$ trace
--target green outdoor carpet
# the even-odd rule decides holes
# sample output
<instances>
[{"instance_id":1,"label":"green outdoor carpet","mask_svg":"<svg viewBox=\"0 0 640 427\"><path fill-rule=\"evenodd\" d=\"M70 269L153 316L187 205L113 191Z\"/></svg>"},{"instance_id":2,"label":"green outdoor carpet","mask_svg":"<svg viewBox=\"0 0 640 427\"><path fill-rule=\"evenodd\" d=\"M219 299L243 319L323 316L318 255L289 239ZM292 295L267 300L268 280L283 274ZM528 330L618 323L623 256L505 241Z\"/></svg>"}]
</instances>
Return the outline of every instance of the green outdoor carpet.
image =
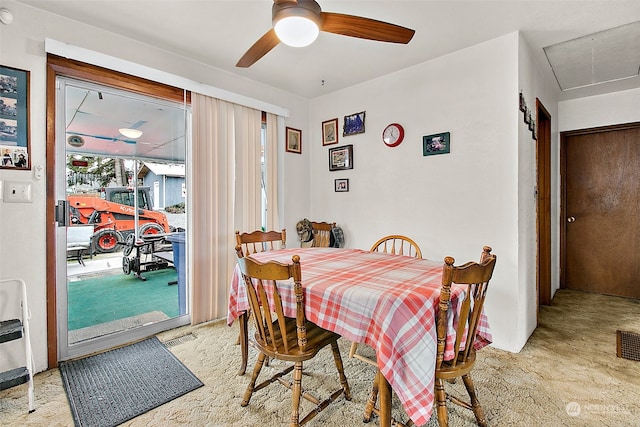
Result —
<instances>
[{"instance_id":1,"label":"green outdoor carpet","mask_svg":"<svg viewBox=\"0 0 640 427\"><path fill-rule=\"evenodd\" d=\"M165 269L142 273L147 280L143 281L132 275L119 274L92 278L68 283L68 327L69 331L105 323L154 311L161 311L171 318L179 315L178 298L178 285L168 285L168 282L177 280L176 269Z\"/></svg>"},{"instance_id":2,"label":"green outdoor carpet","mask_svg":"<svg viewBox=\"0 0 640 427\"><path fill-rule=\"evenodd\" d=\"M168 350L155 336L141 342L85 358L61 363L59 367L65 389L70 405L76 427L112 427L120 424L189 392L203 386L202 382Z\"/></svg>"}]
</instances>

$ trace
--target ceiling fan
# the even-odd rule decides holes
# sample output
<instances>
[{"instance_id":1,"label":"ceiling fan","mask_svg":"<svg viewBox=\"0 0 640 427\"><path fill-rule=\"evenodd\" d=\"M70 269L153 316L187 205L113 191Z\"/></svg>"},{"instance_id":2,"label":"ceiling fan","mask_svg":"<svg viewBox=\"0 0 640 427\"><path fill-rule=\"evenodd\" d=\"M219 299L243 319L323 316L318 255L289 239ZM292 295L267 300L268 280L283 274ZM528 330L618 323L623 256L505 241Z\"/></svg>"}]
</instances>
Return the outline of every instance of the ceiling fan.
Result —
<instances>
[{"instance_id":1,"label":"ceiling fan","mask_svg":"<svg viewBox=\"0 0 640 427\"><path fill-rule=\"evenodd\" d=\"M247 68L256 62L281 42L292 46L301 47L312 43L321 31L352 37L385 42L408 44L415 32L414 30L393 24L363 17L322 11L318 3L314 0L275 0L272 9L272 19L273 27L251 46L238 62L236 67ZM306 30L311 30L308 36Z\"/></svg>"}]
</instances>

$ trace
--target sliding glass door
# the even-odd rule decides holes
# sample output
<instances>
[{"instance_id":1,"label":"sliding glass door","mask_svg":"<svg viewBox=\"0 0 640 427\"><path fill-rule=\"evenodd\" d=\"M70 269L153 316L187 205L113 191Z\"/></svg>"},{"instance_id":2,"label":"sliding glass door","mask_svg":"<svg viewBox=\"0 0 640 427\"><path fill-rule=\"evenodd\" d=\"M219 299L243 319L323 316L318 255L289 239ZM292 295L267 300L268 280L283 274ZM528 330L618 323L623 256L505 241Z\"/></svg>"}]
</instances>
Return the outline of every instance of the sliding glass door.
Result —
<instances>
[{"instance_id":1,"label":"sliding glass door","mask_svg":"<svg viewBox=\"0 0 640 427\"><path fill-rule=\"evenodd\" d=\"M187 177L185 167L189 112L184 105L73 79L58 77L56 100L56 166L56 191L58 202L56 303L57 308L58 352L60 360L77 357L137 340L155 333L189 323L188 300L186 195Z\"/></svg>"}]
</instances>

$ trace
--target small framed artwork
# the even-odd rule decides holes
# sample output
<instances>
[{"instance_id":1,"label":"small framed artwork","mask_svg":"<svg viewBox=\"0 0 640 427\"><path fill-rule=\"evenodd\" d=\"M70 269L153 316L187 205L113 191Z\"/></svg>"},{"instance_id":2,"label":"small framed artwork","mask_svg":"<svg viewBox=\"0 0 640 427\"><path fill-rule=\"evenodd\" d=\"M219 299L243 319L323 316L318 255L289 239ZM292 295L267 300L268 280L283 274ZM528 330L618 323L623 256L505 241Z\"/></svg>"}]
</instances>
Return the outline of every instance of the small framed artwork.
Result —
<instances>
[{"instance_id":1,"label":"small framed artwork","mask_svg":"<svg viewBox=\"0 0 640 427\"><path fill-rule=\"evenodd\" d=\"M526 108L526 104L523 93L524 92L520 91L519 96L519 108L521 112L524 112Z\"/></svg>"},{"instance_id":2,"label":"small framed artwork","mask_svg":"<svg viewBox=\"0 0 640 427\"><path fill-rule=\"evenodd\" d=\"M365 111L345 116L344 117L343 132L343 136L346 136L363 133L365 132Z\"/></svg>"},{"instance_id":3,"label":"small framed artwork","mask_svg":"<svg viewBox=\"0 0 640 427\"><path fill-rule=\"evenodd\" d=\"M335 179L334 184L335 188L335 192L348 192L349 190L349 179Z\"/></svg>"},{"instance_id":4,"label":"small framed artwork","mask_svg":"<svg viewBox=\"0 0 640 427\"><path fill-rule=\"evenodd\" d=\"M347 145L345 146L337 147L329 149L329 170L331 171L353 169L353 145Z\"/></svg>"},{"instance_id":5,"label":"small framed artwork","mask_svg":"<svg viewBox=\"0 0 640 427\"><path fill-rule=\"evenodd\" d=\"M526 105L523 113L524 115L524 122L525 124L529 124L531 120L531 114L530 110Z\"/></svg>"},{"instance_id":6,"label":"small framed artwork","mask_svg":"<svg viewBox=\"0 0 640 427\"><path fill-rule=\"evenodd\" d=\"M450 132L441 133L427 136L423 136L423 156L450 153Z\"/></svg>"},{"instance_id":7,"label":"small framed artwork","mask_svg":"<svg viewBox=\"0 0 640 427\"><path fill-rule=\"evenodd\" d=\"M286 151L289 152L301 154L302 150L302 138L301 134L302 134L301 130L288 127L286 127Z\"/></svg>"},{"instance_id":8,"label":"small framed artwork","mask_svg":"<svg viewBox=\"0 0 640 427\"><path fill-rule=\"evenodd\" d=\"M338 143L338 118L329 120L322 122L322 130L323 146L330 145Z\"/></svg>"},{"instance_id":9,"label":"small framed artwork","mask_svg":"<svg viewBox=\"0 0 640 427\"><path fill-rule=\"evenodd\" d=\"M29 148L29 86L30 72L10 67L0 66L0 154L2 158L0 168L23 169L30 169Z\"/></svg>"}]
</instances>

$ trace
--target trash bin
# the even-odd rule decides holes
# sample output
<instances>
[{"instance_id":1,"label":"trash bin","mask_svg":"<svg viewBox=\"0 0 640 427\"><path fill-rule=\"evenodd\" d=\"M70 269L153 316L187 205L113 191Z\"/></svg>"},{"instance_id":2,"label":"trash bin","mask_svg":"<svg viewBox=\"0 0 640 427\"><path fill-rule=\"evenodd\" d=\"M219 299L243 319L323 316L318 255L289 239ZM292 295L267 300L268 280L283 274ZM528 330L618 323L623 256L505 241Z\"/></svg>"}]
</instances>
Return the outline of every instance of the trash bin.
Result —
<instances>
[{"instance_id":1,"label":"trash bin","mask_svg":"<svg viewBox=\"0 0 640 427\"><path fill-rule=\"evenodd\" d=\"M185 253L185 232L180 232L176 233L172 233L165 238L172 243L174 265L176 269L178 278L178 296L179 314L182 315L186 314L186 276Z\"/></svg>"}]
</instances>

